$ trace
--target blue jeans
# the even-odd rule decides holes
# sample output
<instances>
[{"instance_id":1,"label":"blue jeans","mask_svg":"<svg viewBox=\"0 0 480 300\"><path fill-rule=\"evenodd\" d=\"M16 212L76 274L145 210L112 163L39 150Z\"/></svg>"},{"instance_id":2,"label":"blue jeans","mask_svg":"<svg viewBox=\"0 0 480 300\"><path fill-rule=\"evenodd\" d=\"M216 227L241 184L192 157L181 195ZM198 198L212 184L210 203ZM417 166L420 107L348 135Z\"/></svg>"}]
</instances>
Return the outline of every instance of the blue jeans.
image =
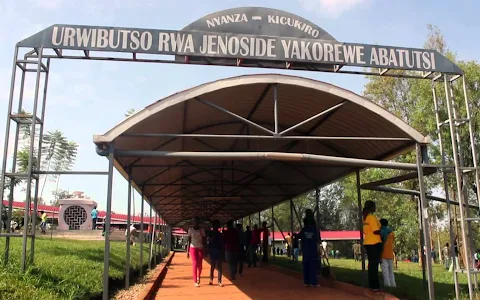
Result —
<instances>
[{"instance_id":1,"label":"blue jeans","mask_svg":"<svg viewBox=\"0 0 480 300\"><path fill-rule=\"evenodd\" d=\"M309 257L308 255L304 255L303 260L303 274L304 284L307 285L311 285L316 286L318 282L317 283L317 279L318 257Z\"/></svg>"},{"instance_id":2,"label":"blue jeans","mask_svg":"<svg viewBox=\"0 0 480 300\"><path fill-rule=\"evenodd\" d=\"M299 251L301 249L297 248L294 248L293 253L293 257L294 261L298 261Z\"/></svg>"}]
</instances>

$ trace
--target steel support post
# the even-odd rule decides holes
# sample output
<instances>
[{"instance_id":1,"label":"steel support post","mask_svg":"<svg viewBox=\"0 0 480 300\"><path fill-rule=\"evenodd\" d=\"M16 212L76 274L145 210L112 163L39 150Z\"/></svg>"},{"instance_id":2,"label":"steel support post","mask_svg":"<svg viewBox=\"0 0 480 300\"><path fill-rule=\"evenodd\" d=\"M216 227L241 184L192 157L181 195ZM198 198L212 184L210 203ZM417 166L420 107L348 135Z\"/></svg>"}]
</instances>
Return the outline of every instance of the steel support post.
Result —
<instances>
[{"instance_id":1,"label":"steel support post","mask_svg":"<svg viewBox=\"0 0 480 300\"><path fill-rule=\"evenodd\" d=\"M321 236L320 215L319 209L320 201L320 191L318 187L316 187L315 190L315 197L316 205L315 209L316 219L317 228L319 232L319 238L320 242L322 240ZM322 264L322 260L320 258L320 265ZM321 256L321 253L320 254Z\"/></svg>"},{"instance_id":2,"label":"steel support post","mask_svg":"<svg viewBox=\"0 0 480 300\"><path fill-rule=\"evenodd\" d=\"M362 266L362 279L363 277L362 283L364 287L365 285L365 277L366 279L365 273L366 269L365 256L365 250L363 244L363 240L364 236L363 231L363 214L362 203L361 186L361 182L360 171L358 168L356 171L356 184L357 194L358 216L358 224L360 235L361 252Z\"/></svg>"},{"instance_id":3,"label":"steel support post","mask_svg":"<svg viewBox=\"0 0 480 300\"><path fill-rule=\"evenodd\" d=\"M144 250L143 247L144 237L145 239L144 232L144 190L142 186L141 195L141 200L140 198L141 204L141 212L140 223L141 221L140 234L141 238L140 239L140 252L139 256L140 264L140 277L144 276L143 275L144 268L143 263L143 254Z\"/></svg>"},{"instance_id":4,"label":"steel support post","mask_svg":"<svg viewBox=\"0 0 480 300\"><path fill-rule=\"evenodd\" d=\"M452 216L449 190L448 181L448 175L445 168L442 171L443 182L443 186L445 193L445 199L447 206L447 211L448 225L451 254L455 253L455 242L454 231L452 225L453 220ZM447 164L446 159L445 150L443 142L442 126L441 125L440 113L437 96L435 82L432 81L432 92L434 104L434 108L436 117L438 142L439 144L441 159L441 163L443 167ZM458 281L458 273L453 271L456 299L460 299L460 291ZM457 267L455 258L452 261L454 271ZM442 249L437 249L440 251Z\"/></svg>"},{"instance_id":5,"label":"steel support post","mask_svg":"<svg viewBox=\"0 0 480 300\"><path fill-rule=\"evenodd\" d=\"M420 194L420 199L422 212L423 230L423 234L425 245L426 252L425 255L425 262L427 274L428 282L428 291L430 300L435 300L434 290L433 273L432 269L431 250L431 245L428 221L428 200L425 195L426 193L426 189L424 183L424 179L423 172L422 163L427 163L426 150L425 146L418 145L417 143L416 147L418 174Z\"/></svg>"},{"instance_id":6,"label":"steel support post","mask_svg":"<svg viewBox=\"0 0 480 300\"><path fill-rule=\"evenodd\" d=\"M476 148L474 130L470 108L468 101L468 99L465 76L462 76L463 93L464 95L465 107L467 115L469 130L471 149L473 161L473 165L475 169L476 194L478 202L480 208L480 176L478 166L478 159L479 159Z\"/></svg>"},{"instance_id":7,"label":"steel support post","mask_svg":"<svg viewBox=\"0 0 480 300\"><path fill-rule=\"evenodd\" d=\"M276 259L275 250L275 242L274 238L275 228L274 208L274 206L271 207L272 226L272 249L268 249L269 251L273 251L273 257L274 261ZM274 89L276 89L276 85L275 84ZM267 243L268 245L268 242Z\"/></svg>"},{"instance_id":8,"label":"steel support post","mask_svg":"<svg viewBox=\"0 0 480 300\"><path fill-rule=\"evenodd\" d=\"M50 66L50 59L47 59L47 70L45 70L45 74L43 94L41 114L40 118L42 122L40 125L39 139L38 143L37 162L38 165L37 168L40 168L41 164L44 127L44 122L46 109L46 105L48 85L49 74ZM34 204L33 215L35 216L32 220L32 226L33 230L32 234L30 252L30 260L33 265L34 259L35 248L36 228L36 217L38 213L38 197L39 189L40 177L38 176L35 181ZM40 64L42 63L41 58L38 63ZM36 118L36 114L32 117ZM16 128L19 128L18 124Z\"/></svg>"},{"instance_id":9,"label":"steel support post","mask_svg":"<svg viewBox=\"0 0 480 300\"><path fill-rule=\"evenodd\" d=\"M456 128L453 114L452 101L449 96L448 81L447 76L444 75L444 83L446 96L447 108L449 121L449 128L450 128L453 153L455 168L455 173L460 214L460 218L462 238L464 242L464 246L463 248L464 252L469 294L470 299L473 300L473 295L474 295L472 283L470 262L470 258L468 255L469 252L468 237L466 233L465 222L465 213L464 209L465 201L463 190L462 174L461 165L459 158L458 147L456 135Z\"/></svg>"},{"instance_id":10,"label":"steel support post","mask_svg":"<svg viewBox=\"0 0 480 300\"><path fill-rule=\"evenodd\" d=\"M469 249L467 249L469 258L473 254L470 247L473 247L474 243L472 232L472 226L471 222L467 222L467 237L469 237L469 242L463 241L463 245ZM448 85L449 87L449 91L451 99L453 114L455 120L454 123L461 119L458 115L456 107L454 94L453 83L450 81ZM456 134L458 149L460 166L462 167L466 166L464 161L461 138L460 131L456 129ZM466 199L466 203L468 204L468 192L467 183L468 179L462 168L462 180L463 184L462 188L463 188L462 192L464 193L464 199ZM469 215L469 206L467 205L465 208L465 215L468 219ZM472 259L472 265L467 267L476 268L474 261ZM477 286L477 282L475 280L475 286ZM477 276L475 273L471 275Z\"/></svg>"},{"instance_id":11,"label":"steel support post","mask_svg":"<svg viewBox=\"0 0 480 300\"><path fill-rule=\"evenodd\" d=\"M426 261L425 254L425 244L423 232L423 215L420 198L419 196L417 199L418 220L419 228L418 226L419 232L420 247L419 252L419 259L422 263L422 298L424 298L427 290L427 283L426 274L425 259Z\"/></svg>"},{"instance_id":12,"label":"steel support post","mask_svg":"<svg viewBox=\"0 0 480 300\"><path fill-rule=\"evenodd\" d=\"M0 189L0 198L2 202L0 206L0 216L2 215L5 184L5 177L7 161L8 157L8 153L10 133L10 123L11 121L10 116L12 112L13 101L14 97L15 83L17 63L18 51L18 47L15 47L13 63L11 77L10 90L8 106L7 111L6 125L5 130L5 139L3 156L2 167L0 171L1 172ZM3 221L0 220L0 234L3 230ZM13 185L14 181L12 178L11 182ZM23 78L22 82L24 82L24 78ZM25 72L23 72L23 77ZM15 161L12 163L15 164ZM7 223L7 227L9 226Z\"/></svg>"},{"instance_id":13,"label":"steel support post","mask_svg":"<svg viewBox=\"0 0 480 300\"><path fill-rule=\"evenodd\" d=\"M132 187L131 174L131 170L128 170L128 192L127 215L127 224L126 247L126 251L125 274L125 288L128 289L130 285L130 267L131 247L130 243L131 239L131 232L130 228L131 224L131 217L132 195Z\"/></svg>"},{"instance_id":14,"label":"steel support post","mask_svg":"<svg viewBox=\"0 0 480 300\"><path fill-rule=\"evenodd\" d=\"M14 196L14 189L16 184L16 180L13 176L10 180L10 189L8 205L7 221L6 225L7 233L11 233L11 226L12 212ZM18 148L19 140L20 128L19 124L16 124L15 136L13 154L12 165L11 169L12 173L16 173ZM23 100L25 81L26 72L22 71L20 90L19 97L18 110L17 110L19 114L22 110L23 104ZM7 236L5 242L4 263L7 263L9 258L10 242L10 238L11 237ZM3 199L3 181L6 180L3 175L1 184L2 186L1 197L0 199ZM6 164L6 162L8 155L7 151L4 154L4 160ZM8 111L9 115L7 118L8 125L9 124L11 111ZM3 205L0 205L0 215L2 215L2 209ZM0 232L3 230L3 226L0 226ZM7 140L5 146L8 147ZM27 64L24 63L24 69ZM5 169L4 167L2 171ZM13 98L12 103L13 105Z\"/></svg>"},{"instance_id":15,"label":"steel support post","mask_svg":"<svg viewBox=\"0 0 480 300\"><path fill-rule=\"evenodd\" d=\"M290 221L291 235L290 235L292 239L292 243L293 244L289 245L290 249L290 256L293 262L294 258L293 251L294 251L293 246L294 231L294 227L293 210L293 201L294 200L290 199Z\"/></svg>"},{"instance_id":16,"label":"steel support post","mask_svg":"<svg viewBox=\"0 0 480 300\"><path fill-rule=\"evenodd\" d=\"M153 243L154 227L155 225L156 224L152 223L152 213L153 209L152 207L152 203L150 203L149 206L150 206L149 223L149 234L148 232L149 238L149 248L148 267L150 269L152 269L152 255ZM150 231L151 229L151 233Z\"/></svg>"},{"instance_id":17,"label":"steel support post","mask_svg":"<svg viewBox=\"0 0 480 300\"><path fill-rule=\"evenodd\" d=\"M29 219L31 200L32 178L34 166L35 135L36 129L37 118L38 102L42 65L43 48L39 48L38 61L36 73L35 89L34 93L33 106L30 134L29 157L27 172L26 193L26 198L24 220L24 225L22 247L22 252L21 271L25 273L27 266L27 249L28 237ZM33 226L36 223L32 222L32 232L35 232L35 228ZM33 217L34 218L38 217L35 214Z\"/></svg>"},{"instance_id":18,"label":"steel support post","mask_svg":"<svg viewBox=\"0 0 480 300\"><path fill-rule=\"evenodd\" d=\"M320 231L320 215L319 211L320 199L320 191L318 187L316 187L315 190L315 197L316 205L315 209L316 219L317 227Z\"/></svg>"},{"instance_id":19,"label":"steel support post","mask_svg":"<svg viewBox=\"0 0 480 300\"><path fill-rule=\"evenodd\" d=\"M279 132L279 128L278 130L279 125L278 118L278 85L276 84L273 85L274 109L274 130L275 134L278 134Z\"/></svg>"},{"instance_id":20,"label":"steel support post","mask_svg":"<svg viewBox=\"0 0 480 300\"><path fill-rule=\"evenodd\" d=\"M104 262L103 283L103 300L109 300L109 271L110 249L110 234L111 212L112 193L113 177L114 155L114 148L113 144L109 144L109 162L107 192L106 215L104 220L105 232Z\"/></svg>"},{"instance_id":21,"label":"steel support post","mask_svg":"<svg viewBox=\"0 0 480 300\"><path fill-rule=\"evenodd\" d=\"M475 142L474 127L471 114L468 100L468 96L467 92L465 74L462 78L462 83L464 98L466 112L467 116L469 132L471 152L472 156L473 164L475 175L475 185L477 201L480 210L480 176L478 166L478 157ZM474 274L475 280L475 289L478 290L478 274L476 273ZM473 235L471 235L471 245L474 245L473 240Z\"/></svg>"},{"instance_id":22,"label":"steel support post","mask_svg":"<svg viewBox=\"0 0 480 300\"><path fill-rule=\"evenodd\" d=\"M158 233L157 235L157 225L159 220L158 219L158 214L156 210L155 213L155 218L154 225L155 223L154 232L153 250L153 262L155 266L157 263L157 248L158 244L156 241L156 240L159 235Z\"/></svg>"}]
</instances>

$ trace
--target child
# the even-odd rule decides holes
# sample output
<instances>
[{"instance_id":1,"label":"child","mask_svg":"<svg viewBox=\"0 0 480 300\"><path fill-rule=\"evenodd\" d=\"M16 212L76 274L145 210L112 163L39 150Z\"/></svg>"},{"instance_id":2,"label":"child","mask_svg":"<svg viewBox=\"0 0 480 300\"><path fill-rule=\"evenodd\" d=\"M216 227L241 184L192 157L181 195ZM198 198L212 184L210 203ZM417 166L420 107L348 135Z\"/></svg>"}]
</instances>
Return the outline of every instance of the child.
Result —
<instances>
[{"instance_id":1,"label":"child","mask_svg":"<svg viewBox=\"0 0 480 300\"><path fill-rule=\"evenodd\" d=\"M394 234L392 229L388 227L388 222L385 218L380 220L381 227L380 232L382 240L383 246L381 258L381 267L384 280L384 285L388 287L396 287L395 276L394 278L393 268L395 255L393 250L394 238Z\"/></svg>"}]
</instances>

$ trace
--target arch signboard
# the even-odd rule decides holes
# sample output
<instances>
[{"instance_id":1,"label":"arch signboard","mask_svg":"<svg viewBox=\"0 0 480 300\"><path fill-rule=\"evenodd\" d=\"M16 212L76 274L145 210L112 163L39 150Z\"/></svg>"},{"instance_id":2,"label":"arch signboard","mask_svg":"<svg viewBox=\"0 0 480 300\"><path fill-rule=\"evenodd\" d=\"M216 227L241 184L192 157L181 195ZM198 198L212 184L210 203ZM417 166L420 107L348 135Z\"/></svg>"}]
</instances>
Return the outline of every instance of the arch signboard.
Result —
<instances>
[{"instance_id":1,"label":"arch signboard","mask_svg":"<svg viewBox=\"0 0 480 300\"><path fill-rule=\"evenodd\" d=\"M190 63L216 65L229 65L338 72L343 66L388 70L392 69L420 71L430 75L435 72L462 75L462 70L452 62L435 50L339 42L323 29L307 20L290 13L274 9L249 7L231 9L208 15L192 23L181 30L144 29L138 28L55 24L16 44L21 47L48 48L59 50L84 50L87 57L90 51L124 52L138 54L174 55L176 63Z\"/></svg>"}]
</instances>

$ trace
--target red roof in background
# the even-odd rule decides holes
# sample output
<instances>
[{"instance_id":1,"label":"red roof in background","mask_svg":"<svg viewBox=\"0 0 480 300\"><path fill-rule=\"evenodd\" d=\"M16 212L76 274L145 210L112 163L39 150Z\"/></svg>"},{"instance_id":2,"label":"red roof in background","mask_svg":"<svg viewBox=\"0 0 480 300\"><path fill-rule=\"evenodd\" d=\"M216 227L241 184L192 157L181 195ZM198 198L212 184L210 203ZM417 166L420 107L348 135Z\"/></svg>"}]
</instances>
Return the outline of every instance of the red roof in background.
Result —
<instances>
[{"instance_id":1,"label":"red roof in background","mask_svg":"<svg viewBox=\"0 0 480 300\"><path fill-rule=\"evenodd\" d=\"M360 236L360 231L322 231L320 232L321 236L321 239L324 240L330 241L349 240L359 240ZM274 240L277 241L283 241L284 237L283 236L287 236L288 232L283 232L282 236L282 232L274 232ZM187 234L187 232L180 228L176 228L172 231L174 235L182 235Z\"/></svg>"},{"instance_id":2,"label":"red roof in background","mask_svg":"<svg viewBox=\"0 0 480 300\"><path fill-rule=\"evenodd\" d=\"M359 240L360 238L360 231L321 231L320 233L322 241L323 240L331 241L346 240ZM281 232L274 232L274 240L277 241L284 240L284 239ZM283 232L283 235L286 236L290 232Z\"/></svg>"},{"instance_id":3,"label":"red roof in background","mask_svg":"<svg viewBox=\"0 0 480 300\"><path fill-rule=\"evenodd\" d=\"M173 234L176 235L186 235L187 233L186 231L180 228L174 228L172 231Z\"/></svg>"},{"instance_id":4,"label":"red roof in background","mask_svg":"<svg viewBox=\"0 0 480 300\"><path fill-rule=\"evenodd\" d=\"M52 217L58 216L59 211L59 207L47 205L38 205L38 211L43 211L47 213L47 216ZM111 221L125 221L126 223L127 218L127 214L123 214L111 213ZM25 202L14 201L12 207L15 209L25 209ZM141 216L132 216L131 221L135 223L141 223ZM154 220L153 216L150 221L149 219L151 218L143 216L143 222L149 224L149 223L153 224L155 220ZM105 218L107 212L103 211L99 211L98 216L100 218ZM4 200L3 203L6 206L8 206L8 200ZM33 211L33 202L30 207ZM159 222L159 220L156 221Z\"/></svg>"}]
</instances>

